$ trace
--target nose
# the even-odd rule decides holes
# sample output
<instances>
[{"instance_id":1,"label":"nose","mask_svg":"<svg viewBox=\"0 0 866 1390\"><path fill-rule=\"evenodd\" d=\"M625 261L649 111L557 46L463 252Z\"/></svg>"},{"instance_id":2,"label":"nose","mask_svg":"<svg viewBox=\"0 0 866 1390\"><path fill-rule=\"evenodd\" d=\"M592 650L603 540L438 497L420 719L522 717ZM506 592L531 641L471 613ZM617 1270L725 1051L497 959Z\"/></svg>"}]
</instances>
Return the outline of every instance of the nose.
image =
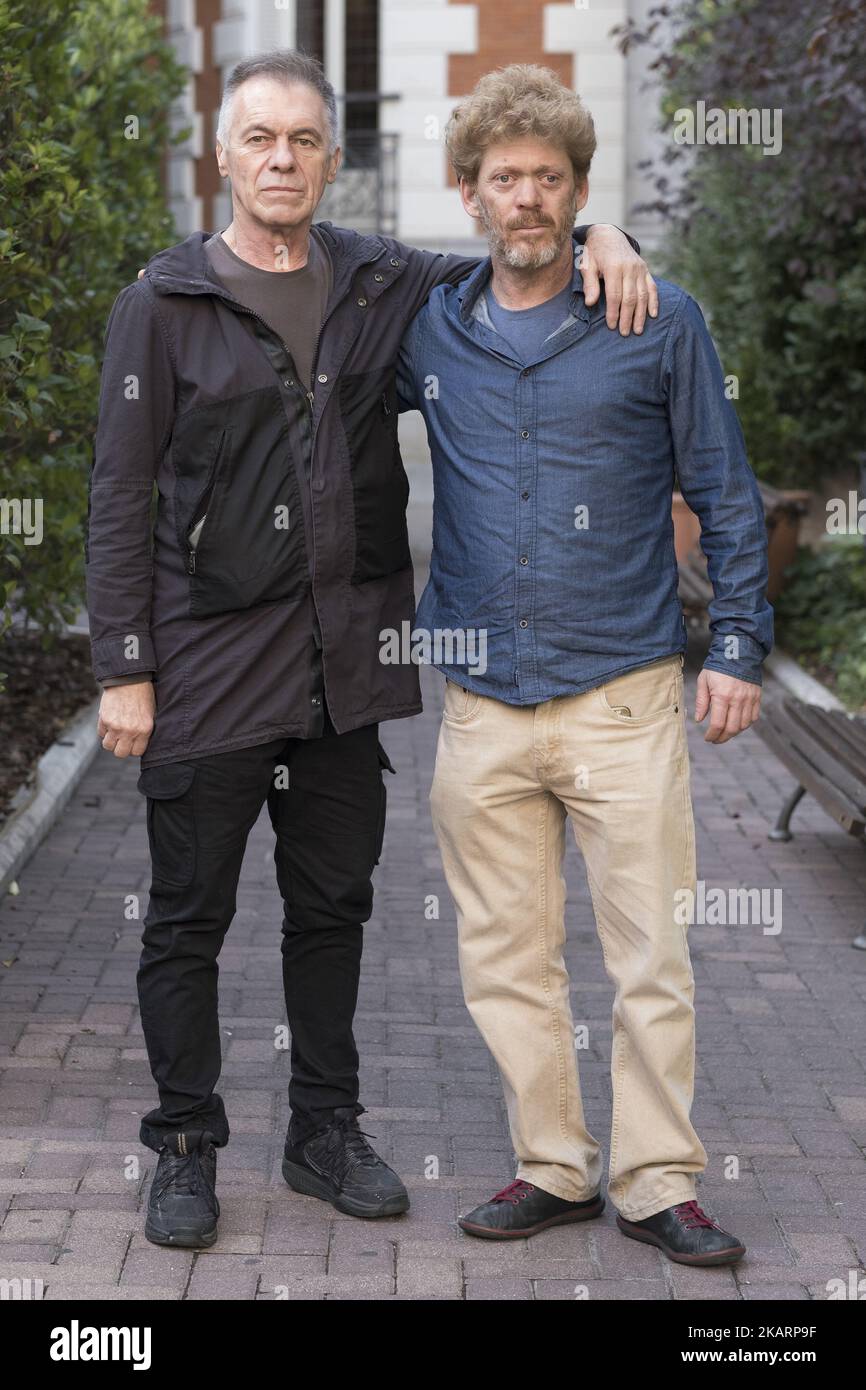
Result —
<instances>
[{"instance_id":1,"label":"nose","mask_svg":"<svg viewBox=\"0 0 866 1390\"><path fill-rule=\"evenodd\" d=\"M524 208L538 208L541 204L541 198L539 189L533 178L527 176L519 181L515 186L515 205Z\"/></svg>"},{"instance_id":2,"label":"nose","mask_svg":"<svg viewBox=\"0 0 866 1390\"><path fill-rule=\"evenodd\" d=\"M269 167L275 170L286 171L292 169L295 164L293 149L287 136L278 136L273 145L269 162Z\"/></svg>"}]
</instances>

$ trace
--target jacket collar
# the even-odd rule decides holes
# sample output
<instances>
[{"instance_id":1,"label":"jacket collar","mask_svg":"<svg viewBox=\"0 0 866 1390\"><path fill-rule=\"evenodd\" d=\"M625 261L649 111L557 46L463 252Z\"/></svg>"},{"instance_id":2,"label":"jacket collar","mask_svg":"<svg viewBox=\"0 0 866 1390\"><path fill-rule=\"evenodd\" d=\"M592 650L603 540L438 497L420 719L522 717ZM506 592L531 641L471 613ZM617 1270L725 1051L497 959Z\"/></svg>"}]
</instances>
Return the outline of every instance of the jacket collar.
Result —
<instances>
[{"instance_id":1,"label":"jacket collar","mask_svg":"<svg viewBox=\"0 0 866 1390\"><path fill-rule=\"evenodd\" d=\"M201 294L216 295L233 303L233 298L212 275L204 246L214 233L196 231L181 242L160 252L149 260L145 268L145 276L155 291L165 294ZM334 272L333 298L337 299L346 293L358 267L380 259L388 248L378 236L361 234L324 221L314 224L326 244L331 256ZM405 269L406 261L395 254L388 258L381 282L376 283L375 290L383 289Z\"/></svg>"}]
</instances>

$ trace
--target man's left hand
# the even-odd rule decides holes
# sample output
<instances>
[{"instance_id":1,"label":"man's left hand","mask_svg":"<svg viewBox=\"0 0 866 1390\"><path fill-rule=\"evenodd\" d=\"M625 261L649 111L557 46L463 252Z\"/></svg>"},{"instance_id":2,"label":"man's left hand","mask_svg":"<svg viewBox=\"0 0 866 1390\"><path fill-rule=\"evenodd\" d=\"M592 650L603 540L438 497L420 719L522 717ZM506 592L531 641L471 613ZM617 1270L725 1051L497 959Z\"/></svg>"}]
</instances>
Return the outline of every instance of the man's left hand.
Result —
<instances>
[{"instance_id":1,"label":"man's left hand","mask_svg":"<svg viewBox=\"0 0 866 1390\"><path fill-rule=\"evenodd\" d=\"M700 723L710 711L710 722L705 735L705 742L724 743L745 730L759 718L762 688L755 684L706 668L701 670L698 677L695 710L695 720Z\"/></svg>"},{"instance_id":2,"label":"man's left hand","mask_svg":"<svg viewBox=\"0 0 866 1390\"><path fill-rule=\"evenodd\" d=\"M600 292L599 280L604 279L606 302L606 323L612 330L619 324L619 332L626 337L632 329L639 335L643 330L647 313L652 317L658 316L658 290L645 262L634 250L623 233L612 224L591 224L579 265L582 274L585 303L590 307L597 302Z\"/></svg>"}]
</instances>

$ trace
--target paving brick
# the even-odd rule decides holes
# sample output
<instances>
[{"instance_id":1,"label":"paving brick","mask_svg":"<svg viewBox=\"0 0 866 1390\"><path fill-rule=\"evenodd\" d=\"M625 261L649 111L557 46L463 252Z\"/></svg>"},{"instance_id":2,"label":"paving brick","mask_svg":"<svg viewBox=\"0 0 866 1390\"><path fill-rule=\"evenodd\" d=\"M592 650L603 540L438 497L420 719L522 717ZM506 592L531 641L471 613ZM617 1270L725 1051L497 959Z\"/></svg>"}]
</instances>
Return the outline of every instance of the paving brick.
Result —
<instances>
[{"instance_id":1,"label":"paving brick","mask_svg":"<svg viewBox=\"0 0 866 1390\"><path fill-rule=\"evenodd\" d=\"M482 1278L470 1280L466 1285L465 1292L466 1299L472 1301L531 1301L534 1297L532 1282L527 1279L487 1279Z\"/></svg>"},{"instance_id":2,"label":"paving brick","mask_svg":"<svg viewBox=\"0 0 866 1390\"><path fill-rule=\"evenodd\" d=\"M591 1303L595 1301L631 1301L648 1300L657 1301L670 1298L670 1291L662 1280L608 1279L571 1280L551 1278L541 1278L534 1281L535 1299L541 1301L565 1300Z\"/></svg>"},{"instance_id":3,"label":"paving brick","mask_svg":"<svg viewBox=\"0 0 866 1390\"><path fill-rule=\"evenodd\" d=\"M28 1242L43 1241L59 1242L70 1225L70 1213L65 1210L34 1209L27 1211L12 1211L8 1213L0 1231L0 1243L7 1241L13 1242L24 1241Z\"/></svg>"}]
</instances>

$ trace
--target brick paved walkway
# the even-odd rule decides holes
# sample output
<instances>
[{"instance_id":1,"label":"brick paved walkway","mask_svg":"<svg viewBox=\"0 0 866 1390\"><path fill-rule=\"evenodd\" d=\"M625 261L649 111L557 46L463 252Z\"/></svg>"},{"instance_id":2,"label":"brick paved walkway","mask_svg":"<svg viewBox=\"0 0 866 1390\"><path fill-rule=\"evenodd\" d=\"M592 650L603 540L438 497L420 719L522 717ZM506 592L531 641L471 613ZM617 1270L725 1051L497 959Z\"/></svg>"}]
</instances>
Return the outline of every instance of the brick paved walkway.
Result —
<instances>
[{"instance_id":1,"label":"brick paved walkway","mask_svg":"<svg viewBox=\"0 0 866 1390\"><path fill-rule=\"evenodd\" d=\"M849 946L864 914L866 856L808 799L796 812L797 839L785 847L766 840L767 821L777 812L788 777L752 732L717 750L690 728L699 874L712 887L784 888L783 930L766 936L759 926L689 928L698 992L698 1067L694 1121L711 1159L698 1195L750 1248L737 1270L688 1270L619 1235L609 1203L601 1220L504 1247L463 1236L453 1218L511 1178L513 1167L498 1080L461 1000L453 919L426 807L441 703L441 677L426 669L424 716L383 726L382 737L399 774L389 780L389 819L374 916L368 928L357 1034L362 1055L363 1124L409 1185L413 1210L405 1217L365 1224L288 1190L278 1168L287 1118L287 1055L274 1049L274 1028L284 1020L270 827L265 814L250 839L235 919L221 958L223 1080L233 1139L219 1154L220 1237L208 1253L166 1252L144 1241L142 1212L155 1156L138 1144L138 1116L155 1102L134 1000L141 923L124 917L124 897L148 892L144 802L136 790L137 765L100 753L64 818L24 870L19 894L0 903L0 1217L0 1277L42 1279L46 1299L385 1298L574 1299L583 1288L594 1299L825 1299L828 1279L843 1279L866 1263L866 956ZM572 843L568 853L570 965L576 1021L589 1022L591 1047L579 1057L588 1124L607 1149L611 986L604 974L581 863ZM440 920L425 918L425 897L440 896ZM737 1180L724 1177L729 1155L740 1160Z\"/></svg>"}]
</instances>

